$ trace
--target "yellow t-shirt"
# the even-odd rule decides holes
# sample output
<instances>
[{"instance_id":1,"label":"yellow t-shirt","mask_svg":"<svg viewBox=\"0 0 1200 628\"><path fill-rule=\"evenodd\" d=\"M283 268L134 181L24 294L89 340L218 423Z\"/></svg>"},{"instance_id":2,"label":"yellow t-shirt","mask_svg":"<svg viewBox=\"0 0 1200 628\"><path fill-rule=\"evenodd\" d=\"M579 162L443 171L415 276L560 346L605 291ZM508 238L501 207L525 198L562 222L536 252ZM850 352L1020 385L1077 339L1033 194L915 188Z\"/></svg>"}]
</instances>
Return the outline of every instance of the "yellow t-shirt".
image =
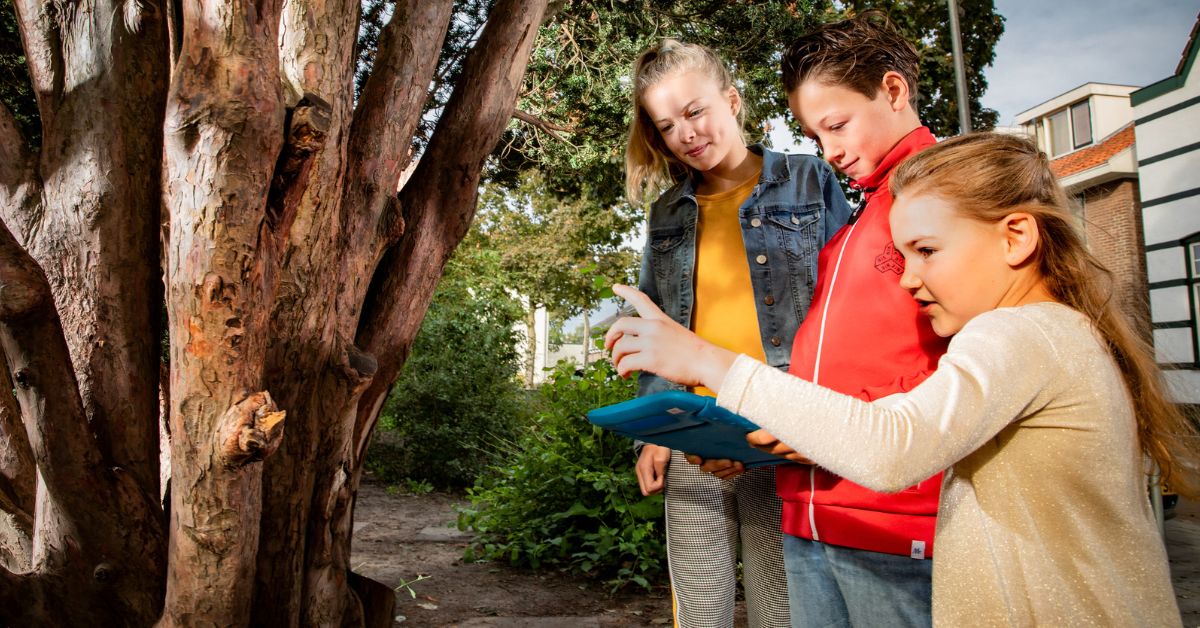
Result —
<instances>
[{"instance_id":1,"label":"yellow t-shirt","mask_svg":"<svg viewBox=\"0 0 1200 628\"><path fill-rule=\"evenodd\" d=\"M699 211L697 227L697 244L694 277L695 293L692 329L699 336L721 347L765 361L756 307L739 217L739 210L759 180L760 172L726 192L710 195L696 195ZM717 396L710 390L699 385L693 389L695 393L708 396Z\"/></svg>"}]
</instances>

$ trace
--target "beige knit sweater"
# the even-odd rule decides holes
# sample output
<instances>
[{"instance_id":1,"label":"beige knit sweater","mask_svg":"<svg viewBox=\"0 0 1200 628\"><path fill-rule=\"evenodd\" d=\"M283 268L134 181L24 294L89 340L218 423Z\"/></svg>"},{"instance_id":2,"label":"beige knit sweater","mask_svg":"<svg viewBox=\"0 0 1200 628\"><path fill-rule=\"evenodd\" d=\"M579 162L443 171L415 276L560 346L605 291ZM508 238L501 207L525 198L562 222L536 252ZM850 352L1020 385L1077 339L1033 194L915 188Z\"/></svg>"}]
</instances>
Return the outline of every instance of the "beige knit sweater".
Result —
<instances>
[{"instance_id":1,"label":"beige knit sweater","mask_svg":"<svg viewBox=\"0 0 1200 628\"><path fill-rule=\"evenodd\" d=\"M1117 368L1085 315L1054 302L991 311L975 318L954 337L935 374L911 392L872 404L819 387L740 355L722 383L717 403L745 416L820 465L852 481L879 491L899 491L946 468L934 549L933 620L937 626L1031 626L1035 625L1178 626L1180 622L1164 550L1147 501L1146 480L1129 399Z\"/></svg>"}]
</instances>

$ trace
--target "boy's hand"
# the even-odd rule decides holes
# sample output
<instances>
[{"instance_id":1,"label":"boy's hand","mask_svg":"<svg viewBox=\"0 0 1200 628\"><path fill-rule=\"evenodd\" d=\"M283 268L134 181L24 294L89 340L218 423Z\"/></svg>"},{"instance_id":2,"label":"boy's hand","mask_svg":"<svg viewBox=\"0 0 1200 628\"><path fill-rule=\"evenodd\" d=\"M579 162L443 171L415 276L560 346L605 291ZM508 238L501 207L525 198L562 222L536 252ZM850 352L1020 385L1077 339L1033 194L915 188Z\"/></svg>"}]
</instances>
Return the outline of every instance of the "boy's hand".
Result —
<instances>
[{"instance_id":1,"label":"boy's hand","mask_svg":"<svg viewBox=\"0 0 1200 628\"><path fill-rule=\"evenodd\" d=\"M701 470L711 474L720 479L731 479L743 473L745 468L742 462L725 459L713 459L707 460L703 459L699 456L689 454L685 458L693 464L700 466Z\"/></svg>"},{"instance_id":2,"label":"boy's hand","mask_svg":"<svg viewBox=\"0 0 1200 628\"><path fill-rule=\"evenodd\" d=\"M659 493L663 490L666 468L671 456L671 452L669 448L647 443L643 446L635 468L638 481L643 495L647 496Z\"/></svg>"},{"instance_id":3,"label":"boy's hand","mask_svg":"<svg viewBox=\"0 0 1200 628\"><path fill-rule=\"evenodd\" d=\"M746 437L747 442L753 447L762 451L786 458L787 460L801 464L815 464L810 460L803 456L787 445L780 441L764 429L760 429L749 433Z\"/></svg>"},{"instance_id":4,"label":"boy's hand","mask_svg":"<svg viewBox=\"0 0 1200 628\"><path fill-rule=\"evenodd\" d=\"M716 392L737 354L711 344L669 318L643 293L629 286L613 285L614 294L623 298L637 309L639 318L621 317L605 335L605 347L611 351L611 359L621 377L627 377L632 371L647 371L677 383L691 386L703 385Z\"/></svg>"}]
</instances>

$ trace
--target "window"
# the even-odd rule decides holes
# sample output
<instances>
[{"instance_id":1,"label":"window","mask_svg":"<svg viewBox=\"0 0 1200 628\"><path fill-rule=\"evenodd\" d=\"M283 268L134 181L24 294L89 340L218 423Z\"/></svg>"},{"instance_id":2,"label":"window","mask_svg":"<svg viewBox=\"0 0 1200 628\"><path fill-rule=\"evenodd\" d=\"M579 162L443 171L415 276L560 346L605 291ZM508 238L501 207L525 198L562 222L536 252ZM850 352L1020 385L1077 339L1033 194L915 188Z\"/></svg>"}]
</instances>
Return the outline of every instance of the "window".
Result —
<instances>
[{"instance_id":1,"label":"window","mask_svg":"<svg viewBox=\"0 0 1200 628\"><path fill-rule=\"evenodd\" d=\"M1189 245L1190 251L1190 261L1192 268L1192 277L1200 278L1200 242L1194 242Z\"/></svg>"},{"instance_id":2,"label":"window","mask_svg":"<svg viewBox=\"0 0 1200 628\"><path fill-rule=\"evenodd\" d=\"M1085 100L1072 106L1070 109L1072 121L1072 130L1074 137L1074 142L1073 147L1077 149L1092 143L1091 121L1089 101Z\"/></svg>"},{"instance_id":3,"label":"window","mask_svg":"<svg viewBox=\"0 0 1200 628\"><path fill-rule=\"evenodd\" d=\"M1049 127L1051 144L1051 156L1058 156L1071 150L1070 141L1070 128L1068 122L1068 118L1069 114L1068 110L1064 109L1048 118L1047 122Z\"/></svg>"},{"instance_id":4,"label":"window","mask_svg":"<svg viewBox=\"0 0 1200 628\"><path fill-rule=\"evenodd\" d=\"M1086 99L1052 114L1046 118L1050 143L1050 153L1053 158L1071 151L1091 144L1093 140L1091 125L1090 104Z\"/></svg>"}]
</instances>

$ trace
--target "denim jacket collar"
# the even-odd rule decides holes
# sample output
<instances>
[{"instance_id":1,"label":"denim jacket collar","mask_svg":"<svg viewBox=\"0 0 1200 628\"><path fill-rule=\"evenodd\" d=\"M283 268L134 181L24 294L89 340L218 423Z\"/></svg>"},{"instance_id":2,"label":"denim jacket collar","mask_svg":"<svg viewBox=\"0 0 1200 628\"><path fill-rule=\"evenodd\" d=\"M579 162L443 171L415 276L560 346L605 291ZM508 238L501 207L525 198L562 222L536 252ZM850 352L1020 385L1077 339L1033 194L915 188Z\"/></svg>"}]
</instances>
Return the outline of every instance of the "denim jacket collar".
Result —
<instances>
[{"instance_id":1,"label":"denim jacket collar","mask_svg":"<svg viewBox=\"0 0 1200 628\"><path fill-rule=\"evenodd\" d=\"M750 151L763 158L762 171L759 180L759 184L775 184L789 181L792 175L789 169L786 154L768 150L760 143L747 146ZM672 207L686 199L696 204L696 191L697 181L694 173L689 171L689 176L668 190L658 202L664 207Z\"/></svg>"}]
</instances>

